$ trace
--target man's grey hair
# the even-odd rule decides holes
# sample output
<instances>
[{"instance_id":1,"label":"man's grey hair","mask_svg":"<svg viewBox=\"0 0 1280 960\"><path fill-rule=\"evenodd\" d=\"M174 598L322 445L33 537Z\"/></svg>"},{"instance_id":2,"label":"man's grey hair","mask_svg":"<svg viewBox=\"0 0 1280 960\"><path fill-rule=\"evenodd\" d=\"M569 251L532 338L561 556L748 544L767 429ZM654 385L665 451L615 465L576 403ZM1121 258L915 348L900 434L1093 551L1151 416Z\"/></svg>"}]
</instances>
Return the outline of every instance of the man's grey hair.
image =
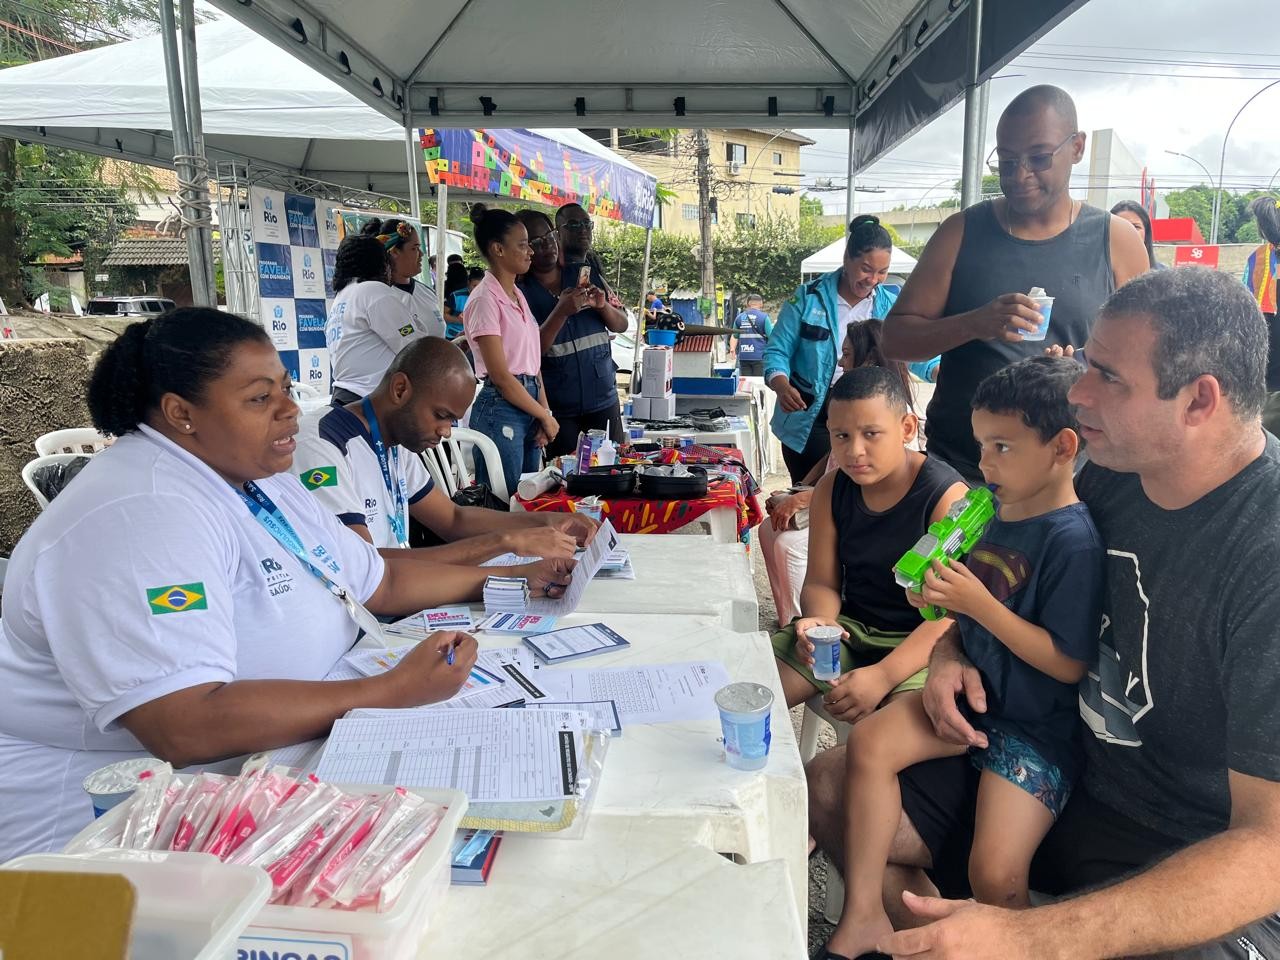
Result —
<instances>
[{"instance_id":1,"label":"man's grey hair","mask_svg":"<svg viewBox=\"0 0 1280 960\"><path fill-rule=\"evenodd\" d=\"M1202 267L1181 267L1162 271L1152 271L1132 280L1111 295L1100 310L1107 316L1142 316L1151 323L1157 335L1152 359L1159 399L1172 399L1179 390L1205 374L1214 377L1238 418L1248 421L1260 415L1267 398L1265 373L1268 351L1267 325L1253 296L1235 276Z\"/></svg>"}]
</instances>

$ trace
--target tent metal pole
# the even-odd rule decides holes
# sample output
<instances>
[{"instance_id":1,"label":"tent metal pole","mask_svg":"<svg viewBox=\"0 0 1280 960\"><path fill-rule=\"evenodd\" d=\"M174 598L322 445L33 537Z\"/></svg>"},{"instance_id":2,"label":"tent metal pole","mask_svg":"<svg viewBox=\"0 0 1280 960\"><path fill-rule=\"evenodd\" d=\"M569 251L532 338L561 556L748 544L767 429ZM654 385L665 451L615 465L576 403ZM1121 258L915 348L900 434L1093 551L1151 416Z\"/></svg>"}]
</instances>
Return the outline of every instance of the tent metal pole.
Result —
<instances>
[{"instance_id":1,"label":"tent metal pole","mask_svg":"<svg viewBox=\"0 0 1280 960\"><path fill-rule=\"evenodd\" d=\"M969 9L968 58L966 73L961 206L966 208L980 201L982 180L981 165L983 158L986 110L986 102L989 91L986 84L980 83L983 0L970 0Z\"/></svg>"},{"instance_id":2,"label":"tent metal pole","mask_svg":"<svg viewBox=\"0 0 1280 960\"><path fill-rule=\"evenodd\" d=\"M197 220L194 230L199 242L204 280L208 294L208 305L216 306L217 300L215 267L212 248L212 203L208 191L209 171L205 153L196 40L196 23L193 0L179 0L181 57L186 114L189 130L189 139L193 180L192 191L193 212Z\"/></svg>"},{"instance_id":3,"label":"tent metal pole","mask_svg":"<svg viewBox=\"0 0 1280 960\"><path fill-rule=\"evenodd\" d=\"M418 179L418 165L416 130L406 119L405 130L406 157L409 182L409 197L411 209L411 216L416 219L421 218L421 208Z\"/></svg>"},{"instance_id":4,"label":"tent metal pole","mask_svg":"<svg viewBox=\"0 0 1280 960\"><path fill-rule=\"evenodd\" d=\"M855 119L852 112L849 116L846 197L846 208L845 221L846 231L849 222L853 219L856 187L855 182Z\"/></svg>"},{"instance_id":5,"label":"tent metal pole","mask_svg":"<svg viewBox=\"0 0 1280 960\"><path fill-rule=\"evenodd\" d=\"M192 199L190 185L193 181L189 135L183 102L182 82L179 61L175 19L172 0L160 0L159 7L163 55L174 145L174 161L178 176L182 218L188 249L189 262L188 266L193 302L198 306L214 306L208 302L208 289L204 282L205 274L202 261L203 253L197 232L189 226Z\"/></svg>"},{"instance_id":6,"label":"tent metal pole","mask_svg":"<svg viewBox=\"0 0 1280 960\"><path fill-rule=\"evenodd\" d=\"M652 223L646 231L645 248L643 262L640 302L633 354L633 364L631 374L631 392L634 393L641 364L641 355L644 341L645 313L645 299L649 283L653 229Z\"/></svg>"},{"instance_id":7,"label":"tent metal pole","mask_svg":"<svg viewBox=\"0 0 1280 960\"><path fill-rule=\"evenodd\" d=\"M448 185L442 182L438 185L437 200L438 213L437 220L437 248L434 252L436 256L436 283L437 297L440 301L443 310L444 285L447 268L448 250L447 246L448 200Z\"/></svg>"}]
</instances>

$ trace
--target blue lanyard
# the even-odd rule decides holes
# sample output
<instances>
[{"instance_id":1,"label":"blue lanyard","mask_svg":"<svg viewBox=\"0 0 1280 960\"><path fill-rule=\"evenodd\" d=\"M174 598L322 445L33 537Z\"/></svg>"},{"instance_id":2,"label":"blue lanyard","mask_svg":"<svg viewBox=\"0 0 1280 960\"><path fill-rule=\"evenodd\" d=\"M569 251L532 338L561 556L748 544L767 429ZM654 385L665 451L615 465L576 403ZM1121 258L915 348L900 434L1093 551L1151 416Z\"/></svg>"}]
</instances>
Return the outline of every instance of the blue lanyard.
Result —
<instances>
[{"instance_id":1,"label":"blue lanyard","mask_svg":"<svg viewBox=\"0 0 1280 960\"><path fill-rule=\"evenodd\" d=\"M341 573L341 564L321 545L308 552L298 534L284 515L264 491L254 481L247 481L242 488L235 489L257 521L283 546L292 554L337 597L347 603L347 592L328 575Z\"/></svg>"},{"instance_id":2,"label":"blue lanyard","mask_svg":"<svg viewBox=\"0 0 1280 960\"><path fill-rule=\"evenodd\" d=\"M389 454L381 435L379 427L370 399L366 396L362 401L362 410L368 424L374 451L377 457L386 489L391 499L384 511L398 547L405 548L409 546L407 531L407 485L399 465L398 448L392 447ZM395 474L394 481L392 475L393 467Z\"/></svg>"}]
</instances>

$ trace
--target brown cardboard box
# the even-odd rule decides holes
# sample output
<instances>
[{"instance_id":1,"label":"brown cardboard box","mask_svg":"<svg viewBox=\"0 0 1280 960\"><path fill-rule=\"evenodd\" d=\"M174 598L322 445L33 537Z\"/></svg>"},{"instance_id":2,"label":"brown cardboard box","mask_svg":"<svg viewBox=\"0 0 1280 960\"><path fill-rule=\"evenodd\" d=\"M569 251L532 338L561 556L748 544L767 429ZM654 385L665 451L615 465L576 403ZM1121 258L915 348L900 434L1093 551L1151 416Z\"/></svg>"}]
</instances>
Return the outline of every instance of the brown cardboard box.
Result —
<instances>
[{"instance_id":1,"label":"brown cardboard box","mask_svg":"<svg viewBox=\"0 0 1280 960\"><path fill-rule=\"evenodd\" d=\"M136 896L133 886L123 875L29 871L0 871L0 954L6 960L126 960Z\"/></svg>"}]
</instances>

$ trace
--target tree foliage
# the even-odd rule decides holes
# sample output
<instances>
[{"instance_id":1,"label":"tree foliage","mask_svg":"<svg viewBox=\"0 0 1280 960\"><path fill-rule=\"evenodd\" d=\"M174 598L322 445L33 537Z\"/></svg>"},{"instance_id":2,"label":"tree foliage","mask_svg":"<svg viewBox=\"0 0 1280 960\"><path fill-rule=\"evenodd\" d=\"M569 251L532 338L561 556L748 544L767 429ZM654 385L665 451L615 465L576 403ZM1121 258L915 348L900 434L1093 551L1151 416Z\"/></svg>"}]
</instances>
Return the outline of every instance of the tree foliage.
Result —
<instances>
[{"instance_id":1,"label":"tree foliage","mask_svg":"<svg viewBox=\"0 0 1280 960\"><path fill-rule=\"evenodd\" d=\"M1264 195L1267 191L1257 190L1242 194L1223 193L1218 236L1219 243L1260 243L1261 239L1254 219L1249 210L1249 205L1256 197ZM1214 191L1210 186L1200 184L1186 189L1166 194L1170 217L1190 217L1194 219L1207 242L1211 238Z\"/></svg>"}]
</instances>

